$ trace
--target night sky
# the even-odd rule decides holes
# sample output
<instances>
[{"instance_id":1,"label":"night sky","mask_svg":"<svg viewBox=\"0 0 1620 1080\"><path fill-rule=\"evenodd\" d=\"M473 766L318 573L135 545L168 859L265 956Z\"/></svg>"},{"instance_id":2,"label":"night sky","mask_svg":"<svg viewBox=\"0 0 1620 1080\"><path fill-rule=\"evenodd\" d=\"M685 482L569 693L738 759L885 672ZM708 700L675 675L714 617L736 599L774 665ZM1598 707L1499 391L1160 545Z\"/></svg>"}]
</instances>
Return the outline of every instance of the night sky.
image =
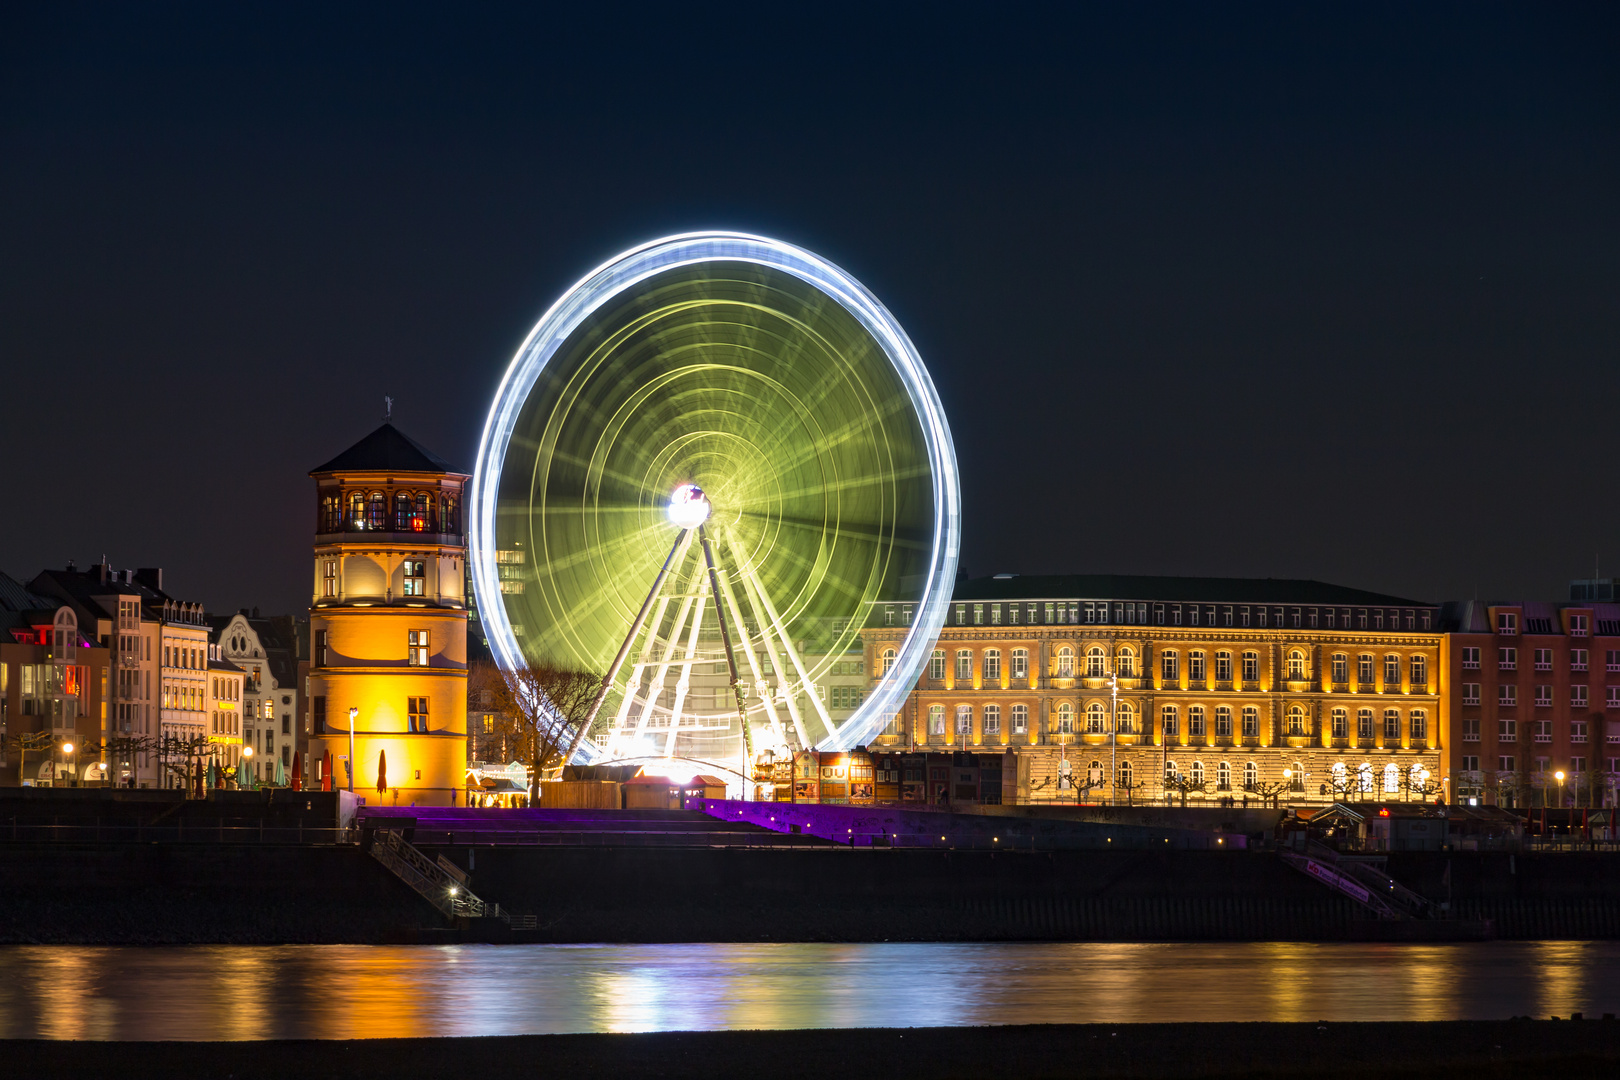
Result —
<instances>
[{"instance_id":1,"label":"night sky","mask_svg":"<svg viewBox=\"0 0 1620 1080\"><path fill-rule=\"evenodd\" d=\"M217 609L307 607L314 489L306 473L377 426L388 393L403 431L469 469L489 400L512 351L561 290L617 251L658 235L712 226L767 233L811 248L857 275L901 319L930 367L951 422L964 478L964 565L974 576L1004 571L1311 577L1419 598L1561 597L1568 578L1620 573L1614 446L1620 379L1620 9L1613 5L1090 5L897 8L865 5L529 5L523 14L469 16L460 5L292 8L11 5L0 19L0 395L7 486L0 568L20 578L69 561L164 566L169 590Z\"/></svg>"}]
</instances>

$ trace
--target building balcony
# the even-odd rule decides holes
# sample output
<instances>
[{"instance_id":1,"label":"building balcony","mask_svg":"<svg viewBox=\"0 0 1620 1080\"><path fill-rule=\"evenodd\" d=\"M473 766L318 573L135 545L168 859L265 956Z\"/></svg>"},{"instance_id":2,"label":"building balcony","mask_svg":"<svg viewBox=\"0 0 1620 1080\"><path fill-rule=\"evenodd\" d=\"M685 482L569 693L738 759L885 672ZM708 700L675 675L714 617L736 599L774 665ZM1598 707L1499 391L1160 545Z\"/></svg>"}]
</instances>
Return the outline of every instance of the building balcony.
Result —
<instances>
[{"instance_id":1,"label":"building balcony","mask_svg":"<svg viewBox=\"0 0 1620 1080\"><path fill-rule=\"evenodd\" d=\"M1206 685L1204 679L1188 679L1187 689L1190 691L1196 691L1200 692L1205 691Z\"/></svg>"},{"instance_id":2,"label":"building balcony","mask_svg":"<svg viewBox=\"0 0 1620 1080\"><path fill-rule=\"evenodd\" d=\"M1257 680L1246 680L1241 683L1240 688L1242 691L1252 693L1261 691L1261 683Z\"/></svg>"},{"instance_id":3,"label":"building balcony","mask_svg":"<svg viewBox=\"0 0 1620 1080\"><path fill-rule=\"evenodd\" d=\"M1357 684L1357 692L1361 694L1372 694L1377 692L1376 684L1364 682Z\"/></svg>"},{"instance_id":4,"label":"building balcony","mask_svg":"<svg viewBox=\"0 0 1620 1080\"><path fill-rule=\"evenodd\" d=\"M1330 684L1330 692L1335 693L1346 693L1350 692L1350 684L1346 682L1334 682Z\"/></svg>"},{"instance_id":5,"label":"building balcony","mask_svg":"<svg viewBox=\"0 0 1620 1080\"><path fill-rule=\"evenodd\" d=\"M1293 693L1314 692L1318 690L1319 684L1313 679L1289 679L1284 683L1287 691Z\"/></svg>"},{"instance_id":6,"label":"building balcony","mask_svg":"<svg viewBox=\"0 0 1620 1080\"><path fill-rule=\"evenodd\" d=\"M1233 682L1230 680L1224 680L1216 679L1212 685L1212 690L1219 692L1229 692L1233 690Z\"/></svg>"}]
</instances>

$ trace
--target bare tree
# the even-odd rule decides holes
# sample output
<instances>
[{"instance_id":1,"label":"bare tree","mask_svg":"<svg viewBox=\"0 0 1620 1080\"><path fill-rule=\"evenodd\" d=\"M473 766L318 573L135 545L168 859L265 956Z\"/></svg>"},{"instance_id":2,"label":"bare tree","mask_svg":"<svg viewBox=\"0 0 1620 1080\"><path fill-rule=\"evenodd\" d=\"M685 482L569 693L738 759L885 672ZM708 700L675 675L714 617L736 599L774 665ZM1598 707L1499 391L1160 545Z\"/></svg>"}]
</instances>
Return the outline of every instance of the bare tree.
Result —
<instances>
[{"instance_id":1,"label":"bare tree","mask_svg":"<svg viewBox=\"0 0 1620 1080\"><path fill-rule=\"evenodd\" d=\"M547 769L559 769L576 733L586 721L602 682L603 676L549 661L531 664L508 670L487 662L475 665L470 675L472 690L487 693L496 715L496 724L516 757L528 761L530 768L530 803L538 802L540 774Z\"/></svg>"},{"instance_id":2,"label":"bare tree","mask_svg":"<svg viewBox=\"0 0 1620 1080\"><path fill-rule=\"evenodd\" d=\"M1190 793L1207 794L1209 787L1209 782L1205 780L1194 780L1187 774L1177 773L1165 776L1164 785L1167 793L1174 792L1179 794L1181 807L1186 809L1188 796Z\"/></svg>"}]
</instances>

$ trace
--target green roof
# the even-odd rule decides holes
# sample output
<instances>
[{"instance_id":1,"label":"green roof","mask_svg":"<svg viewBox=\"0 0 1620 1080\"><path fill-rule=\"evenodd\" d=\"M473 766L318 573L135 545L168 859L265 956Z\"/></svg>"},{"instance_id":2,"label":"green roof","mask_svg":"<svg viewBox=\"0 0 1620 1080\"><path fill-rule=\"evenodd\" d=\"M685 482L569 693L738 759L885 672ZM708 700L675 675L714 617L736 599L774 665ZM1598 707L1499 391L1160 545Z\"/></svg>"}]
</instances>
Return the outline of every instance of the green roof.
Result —
<instances>
[{"instance_id":1,"label":"green roof","mask_svg":"<svg viewBox=\"0 0 1620 1080\"><path fill-rule=\"evenodd\" d=\"M1239 578L1118 575L1002 575L959 581L953 594L956 601L1040 600L1057 599L1289 604L1339 604L1429 606L1426 601L1414 600L1309 579Z\"/></svg>"}]
</instances>

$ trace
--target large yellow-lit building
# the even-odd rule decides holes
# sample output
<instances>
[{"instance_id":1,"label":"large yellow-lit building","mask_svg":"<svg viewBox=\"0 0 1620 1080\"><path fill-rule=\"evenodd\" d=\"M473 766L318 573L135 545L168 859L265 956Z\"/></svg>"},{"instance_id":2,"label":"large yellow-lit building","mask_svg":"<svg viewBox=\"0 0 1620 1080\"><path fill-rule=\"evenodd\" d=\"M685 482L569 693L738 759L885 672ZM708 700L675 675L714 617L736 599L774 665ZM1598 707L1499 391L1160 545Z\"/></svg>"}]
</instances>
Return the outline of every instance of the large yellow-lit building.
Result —
<instances>
[{"instance_id":1,"label":"large yellow-lit building","mask_svg":"<svg viewBox=\"0 0 1620 1080\"><path fill-rule=\"evenodd\" d=\"M309 679L311 779L320 786L341 789L350 785L351 724L354 753L351 787L373 805L457 805L463 801L466 783L467 620L463 494L469 478L386 423L350 449L310 472L317 484Z\"/></svg>"},{"instance_id":2,"label":"large yellow-lit building","mask_svg":"<svg viewBox=\"0 0 1620 1080\"><path fill-rule=\"evenodd\" d=\"M1004 771L1003 800L1016 803L1071 802L1249 801L1326 802L1370 798L1429 799L1447 793L1444 749L1447 688L1436 606L1313 581L1105 576L1002 576L960 582L931 661L903 711L873 743L874 747L1012 754ZM865 637L868 671L881 674L892 660L913 613L908 607L882 608Z\"/></svg>"}]
</instances>

